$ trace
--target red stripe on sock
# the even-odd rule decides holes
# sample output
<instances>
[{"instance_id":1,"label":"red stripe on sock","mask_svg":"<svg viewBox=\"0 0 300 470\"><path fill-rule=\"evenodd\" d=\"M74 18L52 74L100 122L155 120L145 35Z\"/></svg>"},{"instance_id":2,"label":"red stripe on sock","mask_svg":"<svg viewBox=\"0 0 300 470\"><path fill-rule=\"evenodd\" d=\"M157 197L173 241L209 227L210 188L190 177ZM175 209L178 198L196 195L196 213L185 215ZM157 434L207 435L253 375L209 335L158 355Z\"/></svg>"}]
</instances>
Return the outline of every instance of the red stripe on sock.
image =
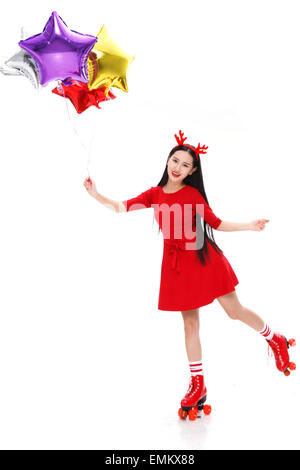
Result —
<instances>
[{"instance_id":1,"label":"red stripe on sock","mask_svg":"<svg viewBox=\"0 0 300 470\"><path fill-rule=\"evenodd\" d=\"M262 332L260 333L264 336L266 332L268 327L266 326Z\"/></svg>"},{"instance_id":2,"label":"red stripe on sock","mask_svg":"<svg viewBox=\"0 0 300 470\"><path fill-rule=\"evenodd\" d=\"M262 333L260 334L265 337L266 337L270 335L271 331L268 325L266 325L266 326Z\"/></svg>"}]
</instances>

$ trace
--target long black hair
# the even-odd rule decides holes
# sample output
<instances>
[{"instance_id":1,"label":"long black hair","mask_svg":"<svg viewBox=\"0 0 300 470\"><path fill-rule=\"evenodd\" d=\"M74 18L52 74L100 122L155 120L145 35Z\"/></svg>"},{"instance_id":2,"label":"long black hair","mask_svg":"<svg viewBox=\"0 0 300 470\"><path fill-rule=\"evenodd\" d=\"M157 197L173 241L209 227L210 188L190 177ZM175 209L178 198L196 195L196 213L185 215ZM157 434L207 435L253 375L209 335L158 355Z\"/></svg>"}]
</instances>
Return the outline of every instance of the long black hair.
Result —
<instances>
[{"instance_id":1,"label":"long black hair","mask_svg":"<svg viewBox=\"0 0 300 470\"><path fill-rule=\"evenodd\" d=\"M209 205L207 197L205 191L204 187L202 171L201 167L200 156L198 159L193 146L188 147L184 145L179 145L174 147L169 154L167 161L168 162L174 153L179 150L183 150L189 153L193 158L193 168L197 166L197 171L194 171L192 175L188 175L183 181L184 184L189 185L197 189L205 200L208 205ZM218 246L215 241L212 229L210 225L203 220L204 228L201 223L202 218L196 211L196 236L198 241L200 235L203 240L203 244L201 249L197 250L198 255L201 263L204 265L206 264L205 253L209 259L208 243L210 243L215 250L219 253L224 253ZM167 163L166 166L162 177L157 186L163 186L168 182L168 178Z\"/></svg>"}]
</instances>

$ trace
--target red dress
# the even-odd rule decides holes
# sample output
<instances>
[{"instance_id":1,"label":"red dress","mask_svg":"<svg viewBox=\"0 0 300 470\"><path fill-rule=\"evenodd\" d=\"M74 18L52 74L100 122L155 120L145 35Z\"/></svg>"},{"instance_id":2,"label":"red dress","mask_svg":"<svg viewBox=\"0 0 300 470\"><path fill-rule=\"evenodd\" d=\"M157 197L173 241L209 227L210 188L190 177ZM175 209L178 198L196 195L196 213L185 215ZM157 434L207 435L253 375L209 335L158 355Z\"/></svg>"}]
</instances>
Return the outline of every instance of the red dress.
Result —
<instances>
[{"instance_id":1,"label":"red dress","mask_svg":"<svg viewBox=\"0 0 300 470\"><path fill-rule=\"evenodd\" d=\"M196 250L202 248L201 244L196 245L196 237L194 217L196 211L214 230L223 222L215 215L198 190L191 186L187 185L173 193L165 193L161 186L152 187L134 198L122 201L127 211L136 210L144 208L154 208L155 218L161 229L164 239L164 245L158 306L158 310L178 311L192 310L211 303L216 298L233 291L239 282L230 264L224 255L216 251L208 241L209 260L205 256L206 264L202 266Z\"/></svg>"}]
</instances>

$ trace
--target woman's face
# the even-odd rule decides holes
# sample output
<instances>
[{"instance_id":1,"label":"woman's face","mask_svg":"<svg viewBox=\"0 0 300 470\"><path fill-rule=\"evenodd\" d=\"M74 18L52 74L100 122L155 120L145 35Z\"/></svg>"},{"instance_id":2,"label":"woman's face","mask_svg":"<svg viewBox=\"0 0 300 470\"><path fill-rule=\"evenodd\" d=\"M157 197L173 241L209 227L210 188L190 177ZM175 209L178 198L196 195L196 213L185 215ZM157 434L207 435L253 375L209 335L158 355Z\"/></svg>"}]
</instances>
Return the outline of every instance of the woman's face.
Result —
<instances>
[{"instance_id":1,"label":"woman's face","mask_svg":"<svg viewBox=\"0 0 300 470\"><path fill-rule=\"evenodd\" d=\"M190 175L196 171L197 167L193 167L193 157L186 151L182 150L178 150L170 157L167 163L168 176L170 181L175 183L182 183L185 178Z\"/></svg>"}]
</instances>

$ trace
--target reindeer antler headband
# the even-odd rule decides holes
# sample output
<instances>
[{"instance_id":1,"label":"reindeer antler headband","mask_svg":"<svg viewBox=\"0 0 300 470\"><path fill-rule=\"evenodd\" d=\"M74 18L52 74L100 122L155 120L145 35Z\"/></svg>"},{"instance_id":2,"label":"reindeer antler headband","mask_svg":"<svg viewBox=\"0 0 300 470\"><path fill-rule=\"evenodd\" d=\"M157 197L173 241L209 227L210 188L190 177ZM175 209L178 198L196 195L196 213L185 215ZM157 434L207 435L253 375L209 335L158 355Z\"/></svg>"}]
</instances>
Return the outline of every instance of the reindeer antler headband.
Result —
<instances>
[{"instance_id":1,"label":"reindeer antler headband","mask_svg":"<svg viewBox=\"0 0 300 470\"><path fill-rule=\"evenodd\" d=\"M178 144L178 146L181 145L183 145L190 148L191 149L196 153L197 157L198 160L199 158L199 154L204 154L208 153L206 151L208 148L209 147L204 145L204 146L201 147L199 142L198 145L196 148L194 148L189 145L184 143L187 138L188 137L184 137L184 132L183 134L182 130L179 130L179 138L176 134L174 135Z\"/></svg>"}]
</instances>

